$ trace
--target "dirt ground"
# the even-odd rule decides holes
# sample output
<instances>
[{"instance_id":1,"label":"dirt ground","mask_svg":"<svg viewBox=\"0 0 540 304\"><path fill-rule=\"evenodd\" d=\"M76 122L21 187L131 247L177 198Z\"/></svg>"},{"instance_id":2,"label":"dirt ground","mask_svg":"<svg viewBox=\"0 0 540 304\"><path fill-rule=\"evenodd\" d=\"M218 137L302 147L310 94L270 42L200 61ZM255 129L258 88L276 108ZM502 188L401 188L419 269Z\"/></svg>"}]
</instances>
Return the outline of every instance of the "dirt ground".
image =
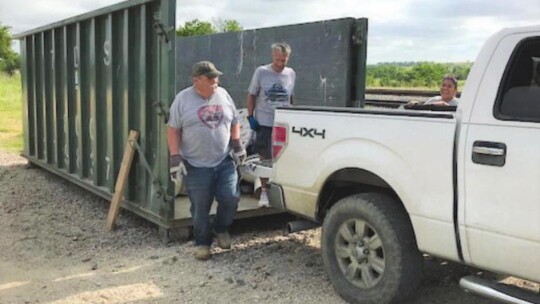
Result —
<instances>
[{"instance_id":1,"label":"dirt ground","mask_svg":"<svg viewBox=\"0 0 540 304\"><path fill-rule=\"evenodd\" d=\"M282 230L289 216L277 216L237 221L232 229L233 249L224 251L214 247L212 260L204 262L194 261L192 242L164 244L159 238L156 226L124 210L120 214L117 230L111 233L104 228L108 209L108 202L44 170L37 168L27 168L25 159L16 155L0 152L0 274L0 303L266 303L345 303L334 291L323 269L320 253L320 228L284 236ZM424 282L410 303L441 303L484 304L492 301L465 293L458 286L458 279L477 270L426 256Z\"/></svg>"}]
</instances>

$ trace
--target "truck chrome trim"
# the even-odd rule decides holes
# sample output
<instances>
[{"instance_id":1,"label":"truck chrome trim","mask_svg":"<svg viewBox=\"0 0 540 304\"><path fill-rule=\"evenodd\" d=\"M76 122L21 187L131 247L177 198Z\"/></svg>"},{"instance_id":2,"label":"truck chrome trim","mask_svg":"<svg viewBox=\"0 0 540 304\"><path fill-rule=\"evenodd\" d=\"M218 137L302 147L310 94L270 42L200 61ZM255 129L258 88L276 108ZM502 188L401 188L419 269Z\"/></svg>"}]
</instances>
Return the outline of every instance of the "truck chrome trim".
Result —
<instances>
[{"instance_id":1,"label":"truck chrome trim","mask_svg":"<svg viewBox=\"0 0 540 304\"><path fill-rule=\"evenodd\" d=\"M475 276L468 276L460 279L460 287L469 292L476 294L505 303L516 304L540 304L540 296L527 293L526 291L518 289L517 287L514 288L488 281Z\"/></svg>"},{"instance_id":2,"label":"truck chrome trim","mask_svg":"<svg viewBox=\"0 0 540 304\"><path fill-rule=\"evenodd\" d=\"M497 156L503 156L504 154L504 150L499 148L495 148L485 147L475 146L477 147L473 147L473 152L476 153L488 155Z\"/></svg>"}]
</instances>

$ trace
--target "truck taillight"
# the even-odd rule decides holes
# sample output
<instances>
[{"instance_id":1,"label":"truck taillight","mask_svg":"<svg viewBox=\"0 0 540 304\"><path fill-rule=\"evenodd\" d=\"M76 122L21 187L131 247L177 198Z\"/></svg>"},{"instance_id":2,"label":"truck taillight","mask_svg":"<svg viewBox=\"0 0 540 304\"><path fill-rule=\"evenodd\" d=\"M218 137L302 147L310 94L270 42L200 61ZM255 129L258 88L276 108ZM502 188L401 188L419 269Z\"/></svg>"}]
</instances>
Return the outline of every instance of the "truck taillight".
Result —
<instances>
[{"instance_id":1,"label":"truck taillight","mask_svg":"<svg viewBox=\"0 0 540 304\"><path fill-rule=\"evenodd\" d=\"M273 127L272 138L272 159L275 160L277 159L284 149L287 143L287 127L282 125L276 125Z\"/></svg>"}]
</instances>

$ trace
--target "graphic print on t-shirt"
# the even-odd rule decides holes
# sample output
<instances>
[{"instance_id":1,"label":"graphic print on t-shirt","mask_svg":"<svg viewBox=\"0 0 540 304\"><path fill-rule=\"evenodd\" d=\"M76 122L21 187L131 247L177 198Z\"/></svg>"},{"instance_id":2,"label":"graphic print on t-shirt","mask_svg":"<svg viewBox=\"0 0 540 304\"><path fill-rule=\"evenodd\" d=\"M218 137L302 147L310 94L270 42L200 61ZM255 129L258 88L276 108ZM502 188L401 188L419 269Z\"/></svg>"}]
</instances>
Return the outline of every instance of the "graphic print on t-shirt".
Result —
<instances>
[{"instance_id":1,"label":"graphic print on t-shirt","mask_svg":"<svg viewBox=\"0 0 540 304\"><path fill-rule=\"evenodd\" d=\"M207 105L199 108L198 112L198 116L201 121L207 126L212 129L217 128L223 120L224 114L222 105Z\"/></svg>"},{"instance_id":2,"label":"graphic print on t-shirt","mask_svg":"<svg viewBox=\"0 0 540 304\"><path fill-rule=\"evenodd\" d=\"M287 102L288 100L288 94L285 88L284 89L281 83L274 83L271 88L270 88L264 92L267 97L267 101L273 106L277 106Z\"/></svg>"}]
</instances>

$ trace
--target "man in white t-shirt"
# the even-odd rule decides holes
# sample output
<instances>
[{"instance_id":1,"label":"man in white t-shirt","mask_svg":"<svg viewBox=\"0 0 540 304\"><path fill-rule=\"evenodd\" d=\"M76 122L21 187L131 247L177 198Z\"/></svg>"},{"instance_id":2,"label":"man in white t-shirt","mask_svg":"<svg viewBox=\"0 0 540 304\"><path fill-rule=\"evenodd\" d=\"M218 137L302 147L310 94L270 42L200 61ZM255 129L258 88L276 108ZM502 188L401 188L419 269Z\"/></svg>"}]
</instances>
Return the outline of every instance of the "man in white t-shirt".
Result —
<instances>
[{"instance_id":1,"label":"man in white t-shirt","mask_svg":"<svg viewBox=\"0 0 540 304\"><path fill-rule=\"evenodd\" d=\"M293 102L294 89L296 77L295 71L291 68L286 66L291 54L291 48L287 43L281 42L272 44L272 63L258 67L254 72L251 83L248 89L247 101L248 111L248 118L251 128L257 132L255 146L255 150L259 155L261 159L271 159L271 138L275 108L279 106L291 106ZM266 192L268 179L261 177L261 195L259 201L259 207L265 207L269 206L268 198Z\"/></svg>"}]
</instances>

